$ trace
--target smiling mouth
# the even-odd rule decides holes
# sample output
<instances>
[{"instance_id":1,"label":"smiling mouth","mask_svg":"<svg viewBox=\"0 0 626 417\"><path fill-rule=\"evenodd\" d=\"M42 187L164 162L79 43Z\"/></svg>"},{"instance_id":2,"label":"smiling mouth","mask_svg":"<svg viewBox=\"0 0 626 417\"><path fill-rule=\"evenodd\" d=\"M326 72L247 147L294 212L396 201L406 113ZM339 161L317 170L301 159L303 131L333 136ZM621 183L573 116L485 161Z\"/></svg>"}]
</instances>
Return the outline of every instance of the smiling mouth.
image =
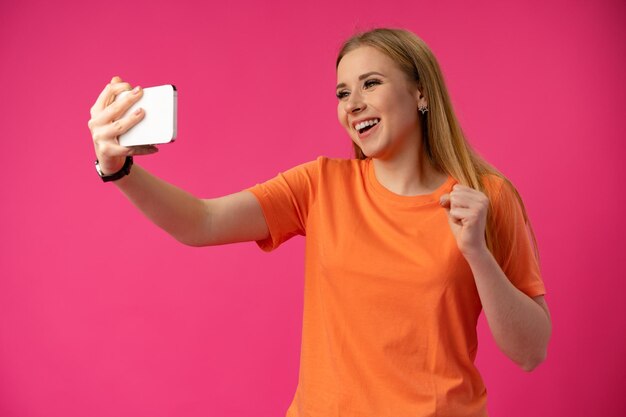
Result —
<instances>
[{"instance_id":1,"label":"smiling mouth","mask_svg":"<svg viewBox=\"0 0 626 417\"><path fill-rule=\"evenodd\" d=\"M380 119L379 118L375 118L375 119L368 120L360 123L355 126L355 128L358 132L359 134L360 135L366 132L371 129L379 123L380 123Z\"/></svg>"}]
</instances>

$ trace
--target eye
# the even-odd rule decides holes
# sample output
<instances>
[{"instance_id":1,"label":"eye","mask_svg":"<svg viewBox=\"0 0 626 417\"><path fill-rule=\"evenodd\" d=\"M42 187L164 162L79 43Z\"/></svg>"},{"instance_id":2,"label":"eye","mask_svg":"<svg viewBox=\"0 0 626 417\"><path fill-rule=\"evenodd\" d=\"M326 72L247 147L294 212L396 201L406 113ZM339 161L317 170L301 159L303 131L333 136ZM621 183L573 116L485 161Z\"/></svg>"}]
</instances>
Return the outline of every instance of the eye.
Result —
<instances>
[{"instance_id":1,"label":"eye","mask_svg":"<svg viewBox=\"0 0 626 417\"><path fill-rule=\"evenodd\" d=\"M373 86L382 84L381 83L381 81L377 79L370 79L366 81L365 80L364 87L367 89L372 87ZM341 100L348 96L350 94L345 90L343 90L336 93L336 97Z\"/></svg>"},{"instance_id":2,"label":"eye","mask_svg":"<svg viewBox=\"0 0 626 417\"><path fill-rule=\"evenodd\" d=\"M368 79L364 84L365 87L368 88L372 86L378 85L381 84L380 80L374 79Z\"/></svg>"}]
</instances>

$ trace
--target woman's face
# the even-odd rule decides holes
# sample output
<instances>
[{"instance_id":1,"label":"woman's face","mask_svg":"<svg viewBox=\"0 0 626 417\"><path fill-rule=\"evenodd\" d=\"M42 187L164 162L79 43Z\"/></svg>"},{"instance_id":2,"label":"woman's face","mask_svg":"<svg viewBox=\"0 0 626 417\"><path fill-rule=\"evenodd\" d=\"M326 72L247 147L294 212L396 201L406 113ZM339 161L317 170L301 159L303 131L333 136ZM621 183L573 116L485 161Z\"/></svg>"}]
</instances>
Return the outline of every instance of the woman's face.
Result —
<instances>
[{"instance_id":1,"label":"woman's face","mask_svg":"<svg viewBox=\"0 0 626 417\"><path fill-rule=\"evenodd\" d=\"M408 81L406 76L392 59L375 48L368 46L362 46L350 52L343 57L337 68L337 77L338 119L351 138L361 149L366 156L383 159L390 159L405 151L412 151L420 146L421 134L417 107L420 94L415 84ZM370 125L369 130L364 130Z\"/></svg>"}]
</instances>

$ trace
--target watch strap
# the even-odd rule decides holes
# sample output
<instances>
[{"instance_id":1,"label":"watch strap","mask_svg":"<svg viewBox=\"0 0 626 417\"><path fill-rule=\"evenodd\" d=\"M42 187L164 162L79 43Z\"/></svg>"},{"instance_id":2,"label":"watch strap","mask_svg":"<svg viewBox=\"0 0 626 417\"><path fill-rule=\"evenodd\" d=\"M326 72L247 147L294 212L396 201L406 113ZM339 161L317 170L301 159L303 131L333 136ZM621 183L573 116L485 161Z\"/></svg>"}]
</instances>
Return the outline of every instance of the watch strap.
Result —
<instances>
[{"instance_id":1,"label":"watch strap","mask_svg":"<svg viewBox=\"0 0 626 417\"><path fill-rule=\"evenodd\" d=\"M96 169L103 182L108 182L117 180L129 174L133 163L133 156L127 156L124 164L120 170L115 173L108 175L104 175L101 170L99 165L99 161L97 159L95 162Z\"/></svg>"}]
</instances>

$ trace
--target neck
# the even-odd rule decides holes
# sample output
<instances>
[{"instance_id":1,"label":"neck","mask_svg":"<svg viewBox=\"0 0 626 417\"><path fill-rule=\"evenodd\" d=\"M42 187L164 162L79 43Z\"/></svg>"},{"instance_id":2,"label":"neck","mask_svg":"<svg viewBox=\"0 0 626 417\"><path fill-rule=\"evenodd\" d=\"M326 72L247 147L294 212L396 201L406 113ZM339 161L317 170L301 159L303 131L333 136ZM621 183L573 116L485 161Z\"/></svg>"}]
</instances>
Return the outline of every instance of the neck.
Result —
<instances>
[{"instance_id":1,"label":"neck","mask_svg":"<svg viewBox=\"0 0 626 417\"><path fill-rule=\"evenodd\" d=\"M447 175L437 170L432 165L422 148L421 141L417 141L418 145L417 149L406 150L398 154L392 158L371 158L374 165L374 170L377 180L386 188L396 194L406 196L411 196L424 194L428 194L434 191L446 181Z\"/></svg>"}]
</instances>

